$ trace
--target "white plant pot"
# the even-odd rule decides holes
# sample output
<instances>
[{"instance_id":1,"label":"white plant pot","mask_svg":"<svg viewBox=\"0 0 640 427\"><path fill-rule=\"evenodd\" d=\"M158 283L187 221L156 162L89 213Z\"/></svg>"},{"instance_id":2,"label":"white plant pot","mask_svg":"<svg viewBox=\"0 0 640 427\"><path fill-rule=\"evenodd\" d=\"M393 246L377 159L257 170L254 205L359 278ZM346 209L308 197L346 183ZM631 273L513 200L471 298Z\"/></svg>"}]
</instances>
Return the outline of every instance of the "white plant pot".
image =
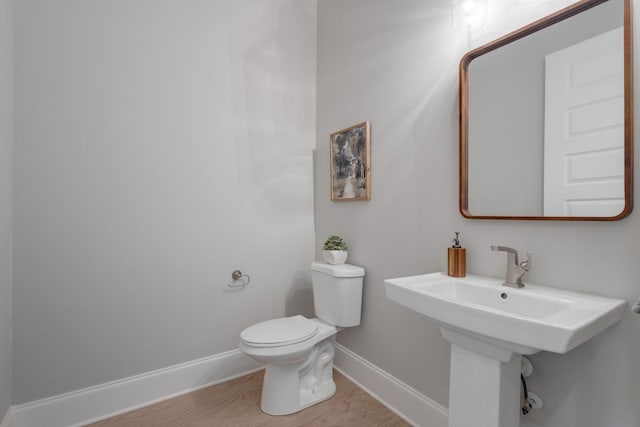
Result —
<instances>
[{"instance_id":1,"label":"white plant pot","mask_svg":"<svg viewBox=\"0 0 640 427\"><path fill-rule=\"evenodd\" d=\"M338 264L342 264L346 262L347 256L347 251L337 250L323 250L323 259L329 264L337 265Z\"/></svg>"}]
</instances>

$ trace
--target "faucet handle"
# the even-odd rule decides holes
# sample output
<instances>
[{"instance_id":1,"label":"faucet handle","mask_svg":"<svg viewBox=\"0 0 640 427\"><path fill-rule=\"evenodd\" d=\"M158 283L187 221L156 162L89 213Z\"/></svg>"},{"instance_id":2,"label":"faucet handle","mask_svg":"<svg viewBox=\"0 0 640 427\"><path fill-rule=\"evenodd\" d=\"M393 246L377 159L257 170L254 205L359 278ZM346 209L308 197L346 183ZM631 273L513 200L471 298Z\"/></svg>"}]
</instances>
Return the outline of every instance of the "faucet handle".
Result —
<instances>
[{"instance_id":1,"label":"faucet handle","mask_svg":"<svg viewBox=\"0 0 640 427\"><path fill-rule=\"evenodd\" d=\"M527 259L519 264L521 268L527 272L531 270L532 265L532 261L531 252L529 251L527 251Z\"/></svg>"}]
</instances>

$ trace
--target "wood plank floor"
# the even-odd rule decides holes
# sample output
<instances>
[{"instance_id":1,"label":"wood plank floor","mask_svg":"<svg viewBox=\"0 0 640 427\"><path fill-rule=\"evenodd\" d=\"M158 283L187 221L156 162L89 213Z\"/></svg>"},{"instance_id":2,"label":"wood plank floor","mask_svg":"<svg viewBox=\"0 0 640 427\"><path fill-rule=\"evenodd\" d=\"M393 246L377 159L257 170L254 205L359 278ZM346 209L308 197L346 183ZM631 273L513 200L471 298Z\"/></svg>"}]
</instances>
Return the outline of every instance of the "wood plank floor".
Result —
<instances>
[{"instance_id":1,"label":"wood plank floor","mask_svg":"<svg viewBox=\"0 0 640 427\"><path fill-rule=\"evenodd\" d=\"M90 427L119 427L128 426L145 427L252 426L349 426L368 426L391 427L409 426L410 425L335 370L334 377L337 388L336 394L330 399L295 414L284 416L271 416L264 413L259 409L263 370L240 378L206 388L133 411L91 424Z\"/></svg>"}]
</instances>

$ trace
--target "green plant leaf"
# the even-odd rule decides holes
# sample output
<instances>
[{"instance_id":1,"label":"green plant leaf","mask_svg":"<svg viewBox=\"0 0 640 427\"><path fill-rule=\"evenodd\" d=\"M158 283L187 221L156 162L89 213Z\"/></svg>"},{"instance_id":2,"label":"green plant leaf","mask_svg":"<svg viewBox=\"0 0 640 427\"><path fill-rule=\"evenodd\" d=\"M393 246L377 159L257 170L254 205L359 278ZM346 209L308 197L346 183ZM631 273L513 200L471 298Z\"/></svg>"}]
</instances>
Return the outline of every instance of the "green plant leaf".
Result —
<instances>
[{"instance_id":1,"label":"green plant leaf","mask_svg":"<svg viewBox=\"0 0 640 427\"><path fill-rule=\"evenodd\" d=\"M340 236L336 235L332 235L328 237L323 246L324 251L325 250L339 250L346 251L347 249L347 245L346 243Z\"/></svg>"}]
</instances>

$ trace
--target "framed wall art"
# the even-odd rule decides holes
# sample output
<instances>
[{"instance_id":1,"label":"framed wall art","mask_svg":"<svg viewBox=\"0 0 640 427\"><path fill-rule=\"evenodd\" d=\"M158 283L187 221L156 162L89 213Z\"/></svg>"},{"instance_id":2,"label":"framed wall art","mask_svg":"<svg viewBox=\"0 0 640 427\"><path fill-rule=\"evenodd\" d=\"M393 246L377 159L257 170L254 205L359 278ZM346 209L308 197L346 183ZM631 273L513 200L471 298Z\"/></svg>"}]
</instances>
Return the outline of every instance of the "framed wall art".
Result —
<instances>
[{"instance_id":1,"label":"framed wall art","mask_svg":"<svg viewBox=\"0 0 640 427\"><path fill-rule=\"evenodd\" d=\"M330 135L331 201L347 201L370 200L371 196L370 167L370 123L366 121L334 133Z\"/></svg>"}]
</instances>

